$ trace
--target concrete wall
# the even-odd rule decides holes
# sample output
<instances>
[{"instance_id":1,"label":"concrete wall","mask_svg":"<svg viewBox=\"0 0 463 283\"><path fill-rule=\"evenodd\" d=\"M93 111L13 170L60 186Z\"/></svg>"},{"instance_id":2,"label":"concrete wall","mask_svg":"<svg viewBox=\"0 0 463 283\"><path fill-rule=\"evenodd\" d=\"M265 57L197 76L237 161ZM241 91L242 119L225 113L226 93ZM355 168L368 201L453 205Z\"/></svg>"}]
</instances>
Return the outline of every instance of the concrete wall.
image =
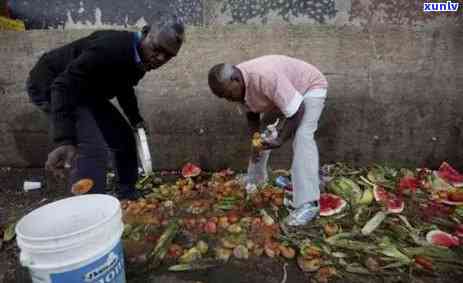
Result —
<instances>
[{"instance_id":1,"label":"concrete wall","mask_svg":"<svg viewBox=\"0 0 463 283\"><path fill-rule=\"evenodd\" d=\"M210 94L207 84L207 73L210 66L225 61L236 63L264 54L279 53L294 56L313 63L326 73L330 84L329 95L318 135L322 163L342 160L362 164L387 161L402 164L436 166L441 160L448 160L459 167L463 166L463 95L463 32L460 19L455 14L436 16L421 15L410 6L405 14L380 1L327 1L319 3L335 3L336 13L332 18L327 7L323 24L314 24L311 17L301 13L306 22L290 25L272 7L255 17L233 17L234 1L213 1L217 6L208 5L207 24L189 28L187 40L178 57L162 68L147 75L137 89L143 113L153 133L153 154L156 168L175 168L187 161L199 162L204 168L234 167L244 169L249 143L245 138L245 116L233 105L217 99ZM47 120L28 102L24 89L24 83L28 71L42 52L88 34L88 30L39 30L22 33L0 32L0 161L0 166L40 166L47 156ZM291 159L291 149L289 144L273 154L273 167L289 166ZM258 21L258 24L242 24L222 25L231 21L236 22ZM300 1L308 4L312 1Z\"/></svg>"},{"instance_id":2,"label":"concrete wall","mask_svg":"<svg viewBox=\"0 0 463 283\"><path fill-rule=\"evenodd\" d=\"M434 1L412 0L262 0L139 0L135 1L117 0L48 0L44 1L32 0L2 0L9 3L11 16L24 21L27 29L71 28L140 26L154 21L167 12L174 13L183 19L189 25L220 25L237 23L244 24L256 23L261 24L277 23L282 24L298 24L305 23L314 24L343 25L347 24L369 28L379 24L409 26L439 24L445 19L450 22L463 23L462 10L461 6L457 12L443 13L423 13L423 3ZM433 2L447 2L441 0Z\"/></svg>"}]
</instances>

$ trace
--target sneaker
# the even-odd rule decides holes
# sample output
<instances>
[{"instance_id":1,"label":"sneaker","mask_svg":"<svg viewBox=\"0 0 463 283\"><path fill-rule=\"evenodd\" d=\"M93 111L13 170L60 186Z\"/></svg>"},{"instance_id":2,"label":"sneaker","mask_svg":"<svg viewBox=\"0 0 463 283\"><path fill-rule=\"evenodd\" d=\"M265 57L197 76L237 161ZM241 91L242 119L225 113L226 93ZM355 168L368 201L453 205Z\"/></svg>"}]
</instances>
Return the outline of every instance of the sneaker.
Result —
<instances>
[{"instance_id":1,"label":"sneaker","mask_svg":"<svg viewBox=\"0 0 463 283\"><path fill-rule=\"evenodd\" d=\"M313 201L315 202L309 202L293 210L284 221L286 225L293 226L298 226L305 225L307 224L318 216L320 210L319 206L318 201Z\"/></svg>"},{"instance_id":2,"label":"sneaker","mask_svg":"<svg viewBox=\"0 0 463 283\"><path fill-rule=\"evenodd\" d=\"M285 196L283 200L283 203L286 209L290 210L288 211L293 211L295 208L293 203L290 199Z\"/></svg>"}]
</instances>

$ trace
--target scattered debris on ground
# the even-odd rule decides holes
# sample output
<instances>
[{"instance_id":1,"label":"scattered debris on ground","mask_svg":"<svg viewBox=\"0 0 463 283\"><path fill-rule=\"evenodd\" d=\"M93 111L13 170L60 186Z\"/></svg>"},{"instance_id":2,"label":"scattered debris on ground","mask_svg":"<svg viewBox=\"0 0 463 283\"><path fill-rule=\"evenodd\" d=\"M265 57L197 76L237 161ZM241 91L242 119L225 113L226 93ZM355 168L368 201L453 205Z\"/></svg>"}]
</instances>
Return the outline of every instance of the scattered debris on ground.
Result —
<instances>
[{"instance_id":1,"label":"scattered debris on ground","mask_svg":"<svg viewBox=\"0 0 463 283\"><path fill-rule=\"evenodd\" d=\"M448 273L456 274L463 273L463 250L461 246L463 239L463 177L445 161L436 172L422 167L418 169L394 168L376 165L368 168L352 168L342 163L322 167L323 179L327 181L325 190L320 199L321 217L307 226L295 228L285 226L282 221L288 215L288 211L284 206L285 190L275 185L275 179L280 175L289 175L285 170L274 171L268 183L259 187L255 193L247 194L242 177L229 169L213 173L202 172L198 166L189 164L182 169L182 176L172 182L164 182L167 172L141 178L138 187L146 195L142 200L122 202L125 229L123 237L128 265L141 266L148 272L164 265L174 272L201 270L224 265L231 259L244 261L264 257L287 261L296 261L302 272L313 273L312 280L319 282L327 282L338 279L352 281L355 276L406 276L410 278Z\"/></svg>"}]
</instances>

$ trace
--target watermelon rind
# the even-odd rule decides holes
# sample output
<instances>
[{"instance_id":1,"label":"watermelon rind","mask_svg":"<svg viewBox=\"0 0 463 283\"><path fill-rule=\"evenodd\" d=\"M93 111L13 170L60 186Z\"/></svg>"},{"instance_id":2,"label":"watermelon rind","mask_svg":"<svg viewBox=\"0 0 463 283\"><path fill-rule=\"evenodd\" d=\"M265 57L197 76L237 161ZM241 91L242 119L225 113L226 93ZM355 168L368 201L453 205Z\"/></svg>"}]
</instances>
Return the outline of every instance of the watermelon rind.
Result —
<instances>
[{"instance_id":1,"label":"watermelon rind","mask_svg":"<svg viewBox=\"0 0 463 283\"><path fill-rule=\"evenodd\" d=\"M459 239L456 237L450 234L440 230L431 230L433 231L429 231L426 235L426 241L433 245L449 247L459 245ZM439 236L440 237L447 237L448 239L448 244L442 245L443 244L437 242L437 238L435 238Z\"/></svg>"},{"instance_id":2,"label":"watermelon rind","mask_svg":"<svg viewBox=\"0 0 463 283\"><path fill-rule=\"evenodd\" d=\"M347 203L345 200L338 196L333 194L325 193L326 194L322 194L321 197L327 196L332 197L339 199L340 199L340 205L338 208L326 210L323 209L320 202L320 216L329 216L334 215L340 212L346 207Z\"/></svg>"}]
</instances>

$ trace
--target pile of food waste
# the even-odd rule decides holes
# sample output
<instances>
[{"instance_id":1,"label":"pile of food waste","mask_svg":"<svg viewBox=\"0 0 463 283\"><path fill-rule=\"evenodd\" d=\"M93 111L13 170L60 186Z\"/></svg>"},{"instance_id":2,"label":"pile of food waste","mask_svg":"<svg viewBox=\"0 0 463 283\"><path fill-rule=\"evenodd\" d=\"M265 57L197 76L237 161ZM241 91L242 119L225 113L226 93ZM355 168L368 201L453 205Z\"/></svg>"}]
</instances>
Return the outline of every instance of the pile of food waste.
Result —
<instances>
[{"instance_id":1,"label":"pile of food waste","mask_svg":"<svg viewBox=\"0 0 463 283\"><path fill-rule=\"evenodd\" d=\"M286 188L279 187L275 181L280 176L290 179L289 171L282 170L273 171L268 181L251 193L246 192L243 176L228 169L212 173L204 172L195 164L186 164L176 180L166 181L169 171L142 177L137 186L146 196L136 201L122 202L124 226L123 240L128 264L141 264L151 271L165 264L171 272L204 269L226 264L230 260L246 260L252 258L267 257L296 263L302 272L313 273L312 279L322 283L347 277L352 274L382 276L402 274L425 275L430 276L444 272L463 273L463 176L444 161L437 171L424 168L395 168L377 165L365 168L353 168L343 163L322 166L321 174L325 183L320 199L320 217L305 226L293 227L286 226L283 220L290 212L284 205Z\"/></svg>"}]
</instances>

